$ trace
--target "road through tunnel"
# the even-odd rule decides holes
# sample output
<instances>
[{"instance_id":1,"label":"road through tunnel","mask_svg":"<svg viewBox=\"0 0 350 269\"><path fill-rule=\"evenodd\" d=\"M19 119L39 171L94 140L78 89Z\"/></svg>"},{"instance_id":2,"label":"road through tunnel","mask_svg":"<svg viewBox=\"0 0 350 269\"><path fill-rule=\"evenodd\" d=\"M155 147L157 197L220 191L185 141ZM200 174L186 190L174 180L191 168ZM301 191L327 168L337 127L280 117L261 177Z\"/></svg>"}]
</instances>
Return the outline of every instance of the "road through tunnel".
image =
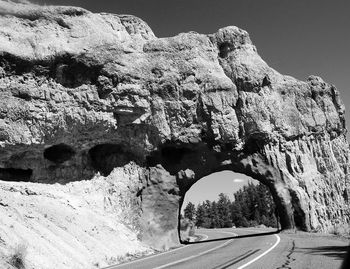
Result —
<instances>
[{"instance_id":1,"label":"road through tunnel","mask_svg":"<svg viewBox=\"0 0 350 269\"><path fill-rule=\"evenodd\" d=\"M222 146L210 146L204 143L194 144L167 143L156 153L149 158L149 163L150 169L161 169L164 171L160 176L163 178L157 180L163 182L175 181L178 188L176 191L167 188L167 194L172 204L167 208L171 207L178 212L177 219L173 218L172 221L177 222L177 231L180 242L181 228L181 209L184 204L186 195L195 184L204 178L218 172L227 171L238 173L253 180L262 185L264 189L268 191L271 202L276 210L278 217L281 230L286 230L298 228L302 228L306 219L299 219L300 227L296 227L294 220L294 208L302 208L297 204L292 204L298 199L292 199L290 189L281 176L279 170L267 163L263 155L259 153L247 154L235 152ZM174 205L173 195L178 196L178 204ZM163 212L157 212L156 214L168 214L168 210ZM215 184L221 184L219 179ZM154 179L149 181L156 181Z\"/></svg>"},{"instance_id":2,"label":"road through tunnel","mask_svg":"<svg viewBox=\"0 0 350 269\"><path fill-rule=\"evenodd\" d=\"M255 227L261 225L274 228L280 228L286 230L298 228L302 229L303 222L297 223L301 226L296 226L294 220L294 211L291 197L288 190L281 182L277 183L273 183L266 180L257 180L244 174L239 173L235 173L231 170L224 170L222 171L213 173L199 179L190 187L180 199L179 234L181 241L184 241L184 236L188 235L188 229L189 223L198 228L219 228L242 227ZM196 195L192 204L192 211L189 202L194 194ZM199 195L202 202L198 203ZM215 199L212 194L216 195ZM186 229L187 233L183 233Z\"/></svg>"},{"instance_id":3,"label":"road through tunnel","mask_svg":"<svg viewBox=\"0 0 350 269\"><path fill-rule=\"evenodd\" d=\"M187 242L195 239L195 229L202 228L208 229L215 228L245 228L250 227L263 228L272 231L279 228L278 217L276 213L276 207L271 193L268 187L260 182L242 174L226 170L226 171L217 172L204 177L195 183L187 192L184 199L181 210L180 225L180 237L182 242Z\"/></svg>"}]
</instances>

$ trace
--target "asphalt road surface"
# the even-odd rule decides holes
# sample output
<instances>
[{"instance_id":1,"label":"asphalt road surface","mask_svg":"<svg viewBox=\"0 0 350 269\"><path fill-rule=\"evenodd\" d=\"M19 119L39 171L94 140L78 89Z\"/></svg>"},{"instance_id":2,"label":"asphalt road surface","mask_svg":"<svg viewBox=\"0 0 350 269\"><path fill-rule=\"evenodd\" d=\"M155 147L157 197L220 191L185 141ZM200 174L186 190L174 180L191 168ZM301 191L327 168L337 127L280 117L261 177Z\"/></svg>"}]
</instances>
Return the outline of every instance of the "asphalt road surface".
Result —
<instances>
[{"instance_id":1,"label":"asphalt road surface","mask_svg":"<svg viewBox=\"0 0 350 269\"><path fill-rule=\"evenodd\" d=\"M187 245L174 250L143 258L130 262L119 265L107 267L109 269L152 269L174 268L183 269L223 269L230 268L241 269L245 268L254 269L330 269L335 269L339 268L347 250L348 241L330 236L323 236L304 233L293 234L275 233L270 230L255 229L249 228L249 229L200 229L195 232L204 236L203 241L196 243Z\"/></svg>"}]
</instances>

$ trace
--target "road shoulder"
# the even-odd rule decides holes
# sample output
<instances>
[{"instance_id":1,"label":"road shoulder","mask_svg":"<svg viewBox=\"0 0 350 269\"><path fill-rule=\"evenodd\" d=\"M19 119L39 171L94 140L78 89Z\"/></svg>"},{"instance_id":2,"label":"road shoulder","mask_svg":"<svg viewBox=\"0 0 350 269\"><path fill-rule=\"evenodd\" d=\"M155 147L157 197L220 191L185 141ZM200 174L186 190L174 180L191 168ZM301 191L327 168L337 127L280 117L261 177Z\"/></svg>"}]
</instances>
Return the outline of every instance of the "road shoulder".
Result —
<instances>
[{"instance_id":1,"label":"road shoulder","mask_svg":"<svg viewBox=\"0 0 350 269\"><path fill-rule=\"evenodd\" d=\"M321 234L317 234L301 232L295 233L280 233L281 243L274 251L269 258L262 259L262 261L267 268L276 269L289 268L312 269L316 268L319 269L340 268L343 260L344 260L349 243L349 239L343 237Z\"/></svg>"}]
</instances>

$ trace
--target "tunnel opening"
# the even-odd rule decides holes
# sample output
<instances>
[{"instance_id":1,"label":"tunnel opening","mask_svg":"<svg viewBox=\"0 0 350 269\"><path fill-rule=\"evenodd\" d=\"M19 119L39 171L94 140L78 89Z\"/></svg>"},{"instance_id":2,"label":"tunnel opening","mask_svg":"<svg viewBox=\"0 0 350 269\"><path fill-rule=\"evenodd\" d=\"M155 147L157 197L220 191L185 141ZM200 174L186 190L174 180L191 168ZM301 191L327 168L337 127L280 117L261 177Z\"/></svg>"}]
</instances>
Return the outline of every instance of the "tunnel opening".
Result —
<instances>
[{"instance_id":1,"label":"tunnel opening","mask_svg":"<svg viewBox=\"0 0 350 269\"><path fill-rule=\"evenodd\" d=\"M74 149L70 146L62 143L60 144L54 145L44 150L44 158L48 160L57 164L60 164L65 162L71 159L76 153Z\"/></svg>"},{"instance_id":2,"label":"tunnel opening","mask_svg":"<svg viewBox=\"0 0 350 269\"><path fill-rule=\"evenodd\" d=\"M200 179L187 191L184 198L181 202L181 207L179 219L179 237L181 242L187 242L196 238L196 232L205 229L230 228L234 230L238 230L240 234L249 232L243 229L253 227L265 232L277 231L280 227L278 214L274 199L269 187L262 183L246 175L226 170L214 173Z\"/></svg>"},{"instance_id":3,"label":"tunnel opening","mask_svg":"<svg viewBox=\"0 0 350 269\"><path fill-rule=\"evenodd\" d=\"M10 168L0 168L0 180L7 181L14 181L29 182L31 181L31 177L33 172L32 169L28 169Z\"/></svg>"},{"instance_id":4,"label":"tunnel opening","mask_svg":"<svg viewBox=\"0 0 350 269\"><path fill-rule=\"evenodd\" d=\"M119 144L99 144L90 149L89 153L91 164L94 169L99 172L104 176L108 176L112 171L116 167L121 167L127 164L131 161L138 161L134 154L130 152L125 150L123 146Z\"/></svg>"}]
</instances>

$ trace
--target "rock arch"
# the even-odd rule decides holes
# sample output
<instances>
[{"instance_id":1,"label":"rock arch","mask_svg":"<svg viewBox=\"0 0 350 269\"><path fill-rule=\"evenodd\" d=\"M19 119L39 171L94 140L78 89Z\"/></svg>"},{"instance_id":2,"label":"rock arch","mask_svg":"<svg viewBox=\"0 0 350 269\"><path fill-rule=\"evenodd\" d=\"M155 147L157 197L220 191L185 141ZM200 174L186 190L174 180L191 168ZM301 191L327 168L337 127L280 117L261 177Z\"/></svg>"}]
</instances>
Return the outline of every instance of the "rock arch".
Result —
<instances>
[{"instance_id":1,"label":"rock arch","mask_svg":"<svg viewBox=\"0 0 350 269\"><path fill-rule=\"evenodd\" d=\"M249 154L236 152L231 149L227 150L227 145L215 145L214 147L203 144L187 144L172 146L166 145L166 154L169 154L170 158L158 159L158 165L149 168L150 172L147 176L151 179L156 175L159 188L163 183L169 195L169 204L165 205L162 199L163 207L156 207L157 211L152 213L152 217L158 214L170 217L163 223L169 228L172 224L177 222L184 197L187 191L200 179L215 172L227 170L247 175L255 179L268 186L270 190L279 214L281 227L284 230L293 230L297 229L307 231L319 231L320 225L317 221L322 222L322 216L318 215L315 226L315 216L311 215L321 213L317 210L313 211L313 203L308 195L309 189L302 187L294 181L287 167L291 165L298 165L289 159L306 158L312 152L305 150L312 147L307 144L313 142L306 139L303 145L303 151L295 152L296 156L291 157L289 151L285 152L276 151L274 157L271 156L271 148L267 146L255 153L249 152ZM319 198L315 199L323 199L322 203L326 204L331 203L331 193L328 193L321 198L321 192ZM305 172L310 160L307 162L299 163L299 168L295 167L293 169L298 169ZM178 187L176 192L169 192L169 185ZM344 217L347 218L340 210L336 215L340 218ZM154 243L153 238L149 238L147 233L145 240ZM173 194L177 194L178 205L174 200ZM170 211L179 213L175 214L164 213ZM318 163L314 163L313 167L317 167ZM164 206L165 212L161 211ZM158 226L158 230L157 234L160 235ZM316 188L312 191L317 192ZM151 207L147 210L153 210ZM178 228L174 226L172 229ZM308 176L312 173L307 173Z\"/></svg>"},{"instance_id":2,"label":"rock arch","mask_svg":"<svg viewBox=\"0 0 350 269\"><path fill-rule=\"evenodd\" d=\"M93 164L88 159L108 152L108 146L89 153L96 145L121 145L124 151L129 152L126 160L116 161L112 166L122 166L128 161L136 163L141 186L134 189L142 214L140 218L140 237L154 247L164 248L178 244L177 221L182 196L194 182L204 176L224 169L246 174L269 186L280 212L283 229L298 227L305 230L328 231L335 224L348 224L350 220L348 198L349 190L350 152L346 134L344 108L336 88L313 75L304 82L281 74L268 66L258 54L247 32L234 26L219 29L216 33L207 35L190 32L167 38L157 38L145 22L135 17L92 13L72 7L49 8L36 6L28 11L22 7L9 9L11 15L0 17L6 36L0 33L0 54L0 167L4 176L8 168L27 170L26 175L45 183L45 176L53 174L52 180L63 184L75 180L91 179L96 169L102 167L97 159ZM47 165L43 153L47 147L63 142L67 145L74 145L75 155L66 162ZM39 14L44 23L32 25L33 14ZM63 20L70 28L56 27ZM72 76L68 73L77 69L83 72ZM75 20L78 12L84 27ZM82 28L88 29L89 36L80 33ZM111 155L119 151L114 147ZM107 175L112 167L103 172ZM33 46L31 40L37 41Z\"/></svg>"}]
</instances>

